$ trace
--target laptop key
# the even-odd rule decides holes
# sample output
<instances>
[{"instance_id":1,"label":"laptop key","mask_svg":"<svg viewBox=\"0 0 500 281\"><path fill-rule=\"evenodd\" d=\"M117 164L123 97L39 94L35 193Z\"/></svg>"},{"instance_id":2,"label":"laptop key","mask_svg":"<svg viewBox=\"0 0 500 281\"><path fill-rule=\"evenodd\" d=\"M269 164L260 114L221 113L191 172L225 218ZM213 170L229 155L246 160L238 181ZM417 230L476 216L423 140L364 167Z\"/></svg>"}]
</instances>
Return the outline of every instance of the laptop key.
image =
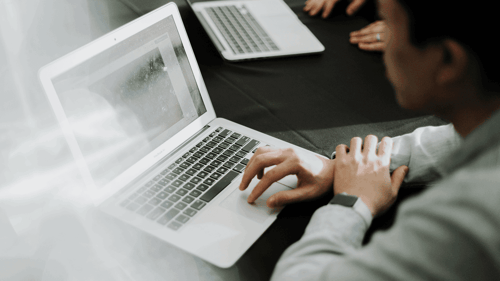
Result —
<instances>
[{"instance_id":1,"label":"laptop key","mask_svg":"<svg viewBox=\"0 0 500 281\"><path fill-rule=\"evenodd\" d=\"M181 175L178 179L184 181L185 181L189 180L190 176L191 175L185 174Z\"/></svg>"},{"instance_id":2,"label":"laptop key","mask_svg":"<svg viewBox=\"0 0 500 281\"><path fill-rule=\"evenodd\" d=\"M232 154L236 152L234 151L229 149L225 151L224 151L222 155L226 156L230 157L228 156L234 155Z\"/></svg>"},{"instance_id":3,"label":"laptop key","mask_svg":"<svg viewBox=\"0 0 500 281\"><path fill-rule=\"evenodd\" d=\"M149 186L143 185L145 186L143 186L136 191L137 193L141 193L147 190Z\"/></svg>"},{"instance_id":4,"label":"laptop key","mask_svg":"<svg viewBox=\"0 0 500 281\"><path fill-rule=\"evenodd\" d=\"M176 208L181 210L187 207L187 204L183 202L180 202L176 204L175 207Z\"/></svg>"},{"instance_id":5,"label":"laptop key","mask_svg":"<svg viewBox=\"0 0 500 281\"><path fill-rule=\"evenodd\" d=\"M172 186L169 186L165 188L164 191L168 193L172 193L175 192L176 188Z\"/></svg>"},{"instance_id":6,"label":"laptop key","mask_svg":"<svg viewBox=\"0 0 500 281\"><path fill-rule=\"evenodd\" d=\"M200 210L207 204L202 201L198 200L196 201L195 202L191 204L191 207L197 210Z\"/></svg>"},{"instance_id":7,"label":"laptop key","mask_svg":"<svg viewBox=\"0 0 500 281\"><path fill-rule=\"evenodd\" d=\"M210 178L207 179L202 182L208 185L211 185L216 181Z\"/></svg>"},{"instance_id":8,"label":"laptop key","mask_svg":"<svg viewBox=\"0 0 500 281\"><path fill-rule=\"evenodd\" d=\"M196 189L202 191L204 191L209 188L209 186L204 184L200 184Z\"/></svg>"},{"instance_id":9,"label":"laptop key","mask_svg":"<svg viewBox=\"0 0 500 281\"><path fill-rule=\"evenodd\" d=\"M223 167L227 167L226 168L230 169L236 164L232 162L227 162L225 163L224 163Z\"/></svg>"},{"instance_id":10,"label":"laptop key","mask_svg":"<svg viewBox=\"0 0 500 281\"><path fill-rule=\"evenodd\" d=\"M241 146L234 144L230 146L229 149L230 150L232 150L234 152L240 149Z\"/></svg>"},{"instance_id":11,"label":"laptop key","mask_svg":"<svg viewBox=\"0 0 500 281\"><path fill-rule=\"evenodd\" d=\"M250 152L254 147L260 143L260 142L256 140L252 140L244 146L241 150L246 152Z\"/></svg>"},{"instance_id":12,"label":"laptop key","mask_svg":"<svg viewBox=\"0 0 500 281\"><path fill-rule=\"evenodd\" d=\"M172 222L167 226L171 229L174 230L178 230L182 225L181 223L174 221Z\"/></svg>"},{"instance_id":13,"label":"laptop key","mask_svg":"<svg viewBox=\"0 0 500 281\"><path fill-rule=\"evenodd\" d=\"M249 137L244 136L240 138L235 144L242 146L247 143L247 142L251 140Z\"/></svg>"},{"instance_id":14,"label":"laptop key","mask_svg":"<svg viewBox=\"0 0 500 281\"><path fill-rule=\"evenodd\" d=\"M178 190L177 189L176 194L177 194L181 196L183 196L188 193L188 191L182 188Z\"/></svg>"},{"instance_id":15,"label":"laptop key","mask_svg":"<svg viewBox=\"0 0 500 281\"><path fill-rule=\"evenodd\" d=\"M197 149L198 148L194 147L189 150L191 153L195 153Z\"/></svg>"},{"instance_id":16,"label":"laptop key","mask_svg":"<svg viewBox=\"0 0 500 281\"><path fill-rule=\"evenodd\" d=\"M199 148L200 147L204 145L204 143L202 142L200 142L195 146Z\"/></svg>"},{"instance_id":17,"label":"laptop key","mask_svg":"<svg viewBox=\"0 0 500 281\"><path fill-rule=\"evenodd\" d=\"M161 175L158 175L153 178L154 181L158 181L161 177Z\"/></svg>"},{"instance_id":18,"label":"laptop key","mask_svg":"<svg viewBox=\"0 0 500 281\"><path fill-rule=\"evenodd\" d=\"M216 147L214 148L213 148L212 152L218 154L219 154L224 150L222 148Z\"/></svg>"},{"instance_id":19,"label":"laptop key","mask_svg":"<svg viewBox=\"0 0 500 281\"><path fill-rule=\"evenodd\" d=\"M222 175L216 172L212 174L211 173L210 177L216 180L220 178Z\"/></svg>"},{"instance_id":20,"label":"laptop key","mask_svg":"<svg viewBox=\"0 0 500 281\"><path fill-rule=\"evenodd\" d=\"M224 162L225 161L229 158L228 157L223 155L221 155L217 157L216 160Z\"/></svg>"},{"instance_id":21,"label":"laptop key","mask_svg":"<svg viewBox=\"0 0 500 281\"><path fill-rule=\"evenodd\" d=\"M220 143L218 147L222 149L227 149L225 148L229 147L230 144L226 143Z\"/></svg>"},{"instance_id":22,"label":"laptop key","mask_svg":"<svg viewBox=\"0 0 500 281\"><path fill-rule=\"evenodd\" d=\"M178 187L183 184L183 181L177 180L175 180L172 184L172 186Z\"/></svg>"},{"instance_id":23,"label":"laptop key","mask_svg":"<svg viewBox=\"0 0 500 281\"><path fill-rule=\"evenodd\" d=\"M174 194L172 195L167 199L173 202L175 202L179 201L181 197L178 195Z\"/></svg>"},{"instance_id":24,"label":"laptop key","mask_svg":"<svg viewBox=\"0 0 500 281\"><path fill-rule=\"evenodd\" d=\"M172 202L168 201L164 201L160 206L166 209L170 208L173 204Z\"/></svg>"},{"instance_id":25,"label":"laptop key","mask_svg":"<svg viewBox=\"0 0 500 281\"><path fill-rule=\"evenodd\" d=\"M241 160L240 163L244 165L247 165L249 161L249 159L245 158Z\"/></svg>"},{"instance_id":26,"label":"laptop key","mask_svg":"<svg viewBox=\"0 0 500 281\"><path fill-rule=\"evenodd\" d=\"M185 184L184 184L183 188L187 189L188 190L192 190L195 186L196 185L190 182L189 182Z\"/></svg>"},{"instance_id":27,"label":"laptop key","mask_svg":"<svg viewBox=\"0 0 500 281\"><path fill-rule=\"evenodd\" d=\"M235 132L229 137L237 139L242 135L240 134Z\"/></svg>"},{"instance_id":28,"label":"laptop key","mask_svg":"<svg viewBox=\"0 0 500 281\"><path fill-rule=\"evenodd\" d=\"M180 164L183 160L182 156L181 158L177 159L175 162L176 164Z\"/></svg>"},{"instance_id":29,"label":"laptop key","mask_svg":"<svg viewBox=\"0 0 500 281\"><path fill-rule=\"evenodd\" d=\"M208 173L212 172L215 168L211 166L208 166L204 168L203 171L207 172Z\"/></svg>"},{"instance_id":30,"label":"laptop key","mask_svg":"<svg viewBox=\"0 0 500 281\"><path fill-rule=\"evenodd\" d=\"M191 183L195 184L199 183L202 179L201 179L197 177L193 177L190 181Z\"/></svg>"},{"instance_id":31,"label":"laptop key","mask_svg":"<svg viewBox=\"0 0 500 281\"><path fill-rule=\"evenodd\" d=\"M155 197L153 198L150 200L149 200L148 204L150 204L154 206L155 206L161 203L163 201L159 198Z\"/></svg>"},{"instance_id":32,"label":"laptop key","mask_svg":"<svg viewBox=\"0 0 500 281\"><path fill-rule=\"evenodd\" d=\"M178 166L184 169L190 168L188 167L193 163L186 161L182 163Z\"/></svg>"},{"instance_id":33,"label":"laptop key","mask_svg":"<svg viewBox=\"0 0 500 281\"><path fill-rule=\"evenodd\" d=\"M161 179L158 183L159 185L164 186L165 186L170 183L170 181L165 179Z\"/></svg>"},{"instance_id":34,"label":"laptop key","mask_svg":"<svg viewBox=\"0 0 500 281\"><path fill-rule=\"evenodd\" d=\"M145 186L149 187L153 185L154 183L154 181L149 181L148 184L147 182Z\"/></svg>"},{"instance_id":35,"label":"laptop key","mask_svg":"<svg viewBox=\"0 0 500 281\"><path fill-rule=\"evenodd\" d=\"M189 219L190 218L186 216L181 214L182 215L177 216L175 220L182 223L186 223Z\"/></svg>"},{"instance_id":36,"label":"laptop key","mask_svg":"<svg viewBox=\"0 0 500 281\"><path fill-rule=\"evenodd\" d=\"M210 165L216 167L220 166L223 162L222 162L218 160L215 160L211 162Z\"/></svg>"},{"instance_id":37,"label":"laptop key","mask_svg":"<svg viewBox=\"0 0 500 281\"><path fill-rule=\"evenodd\" d=\"M142 194L144 196L148 198L150 198L154 196L155 194L155 192L148 190Z\"/></svg>"},{"instance_id":38,"label":"laptop key","mask_svg":"<svg viewBox=\"0 0 500 281\"><path fill-rule=\"evenodd\" d=\"M197 197L202 194L201 193L199 190L194 190L192 191L188 194L194 197Z\"/></svg>"},{"instance_id":39,"label":"laptop key","mask_svg":"<svg viewBox=\"0 0 500 281\"><path fill-rule=\"evenodd\" d=\"M170 180L170 181L175 179L177 175L173 173L171 173L166 176L165 177L166 179Z\"/></svg>"},{"instance_id":40,"label":"laptop key","mask_svg":"<svg viewBox=\"0 0 500 281\"><path fill-rule=\"evenodd\" d=\"M207 172L203 171L200 172L196 175L201 178L205 178L208 174Z\"/></svg>"},{"instance_id":41,"label":"laptop key","mask_svg":"<svg viewBox=\"0 0 500 281\"><path fill-rule=\"evenodd\" d=\"M170 170L174 169L176 165L175 164L174 162L173 164L169 165L168 168Z\"/></svg>"},{"instance_id":42,"label":"laptop key","mask_svg":"<svg viewBox=\"0 0 500 281\"><path fill-rule=\"evenodd\" d=\"M159 174L166 175L169 171L168 167L167 169L165 169Z\"/></svg>"},{"instance_id":43,"label":"laptop key","mask_svg":"<svg viewBox=\"0 0 500 281\"><path fill-rule=\"evenodd\" d=\"M136 212L140 215L145 215L155 207L152 206L147 204L143 206Z\"/></svg>"},{"instance_id":44,"label":"laptop key","mask_svg":"<svg viewBox=\"0 0 500 281\"><path fill-rule=\"evenodd\" d=\"M206 157L210 159L212 159L216 157L217 155L215 153L211 152L207 154Z\"/></svg>"},{"instance_id":45,"label":"laptop key","mask_svg":"<svg viewBox=\"0 0 500 281\"><path fill-rule=\"evenodd\" d=\"M163 200L167 198L169 194L163 191L159 193L155 196L158 198L159 198Z\"/></svg>"},{"instance_id":46,"label":"laptop key","mask_svg":"<svg viewBox=\"0 0 500 281\"><path fill-rule=\"evenodd\" d=\"M193 156L189 157L187 160L186 158L186 162L193 163L194 163L200 158L198 157Z\"/></svg>"},{"instance_id":47,"label":"laptop key","mask_svg":"<svg viewBox=\"0 0 500 281\"><path fill-rule=\"evenodd\" d=\"M177 169L176 167L173 171L174 173L179 175L180 174L184 171L184 169L179 167Z\"/></svg>"},{"instance_id":48,"label":"laptop key","mask_svg":"<svg viewBox=\"0 0 500 281\"><path fill-rule=\"evenodd\" d=\"M214 131L219 132L224 129L221 127L219 127Z\"/></svg>"},{"instance_id":49,"label":"laptop key","mask_svg":"<svg viewBox=\"0 0 500 281\"><path fill-rule=\"evenodd\" d=\"M194 210L190 208L186 209L183 213L191 217L195 215L197 212Z\"/></svg>"},{"instance_id":50,"label":"laptop key","mask_svg":"<svg viewBox=\"0 0 500 281\"><path fill-rule=\"evenodd\" d=\"M165 213L157 222L163 225L167 224L167 223L175 217L180 211L176 209L171 209Z\"/></svg>"},{"instance_id":51,"label":"laptop key","mask_svg":"<svg viewBox=\"0 0 500 281\"><path fill-rule=\"evenodd\" d=\"M229 160L233 162L237 163L242 159L240 157L234 156L229 159Z\"/></svg>"},{"instance_id":52,"label":"laptop key","mask_svg":"<svg viewBox=\"0 0 500 281\"><path fill-rule=\"evenodd\" d=\"M221 167L217 169L216 172L222 174L226 173L228 170L226 167Z\"/></svg>"},{"instance_id":53,"label":"laptop key","mask_svg":"<svg viewBox=\"0 0 500 281\"><path fill-rule=\"evenodd\" d=\"M247 155L248 153L244 151L238 151L235 155L239 157L243 157Z\"/></svg>"},{"instance_id":54,"label":"laptop key","mask_svg":"<svg viewBox=\"0 0 500 281\"><path fill-rule=\"evenodd\" d=\"M230 130L226 129L220 133L219 132L219 136L224 137L224 138L228 136L231 132Z\"/></svg>"},{"instance_id":55,"label":"laptop key","mask_svg":"<svg viewBox=\"0 0 500 281\"><path fill-rule=\"evenodd\" d=\"M157 184L157 185L152 186L149 190L156 193L156 192L160 191L163 187L163 186Z\"/></svg>"},{"instance_id":56,"label":"laptop key","mask_svg":"<svg viewBox=\"0 0 500 281\"><path fill-rule=\"evenodd\" d=\"M193 165L192 168L197 170L201 170L199 169L203 168L203 165L199 163L197 163Z\"/></svg>"},{"instance_id":57,"label":"laptop key","mask_svg":"<svg viewBox=\"0 0 500 281\"><path fill-rule=\"evenodd\" d=\"M150 212L146 217L152 220L155 220L162 214L167 210L158 206L157 208Z\"/></svg>"},{"instance_id":58,"label":"laptop key","mask_svg":"<svg viewBox=\"0 0 500 281\"><path fill-rule=\"evenodd\" d=\"M231 171L223 177L212 187L199 198L205 202L209 202L224 189L231 183L233 179L237 177L240 174L234 171Z\"/></svg>"},{"instance_id":59,"label":"laptop key","mask_svg":"<svg viewBox=\"0 0 500 281\"><path fill-rule=\"evenodd\" d=\"M194 201L194 198L189 196L187 196L183 198L182 201L188 204Z\"/></svg>"}]
</instances>

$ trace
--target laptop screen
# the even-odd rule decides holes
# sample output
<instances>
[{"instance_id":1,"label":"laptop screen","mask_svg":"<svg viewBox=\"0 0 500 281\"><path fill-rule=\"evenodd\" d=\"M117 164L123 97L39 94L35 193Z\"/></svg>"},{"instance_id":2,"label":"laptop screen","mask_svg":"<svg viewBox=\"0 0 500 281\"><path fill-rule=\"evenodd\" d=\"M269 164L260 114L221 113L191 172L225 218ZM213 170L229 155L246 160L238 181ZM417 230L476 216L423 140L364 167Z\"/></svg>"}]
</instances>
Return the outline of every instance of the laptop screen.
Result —
<instances>
[{"instance_id":1,"label":"laptop screen","mask_svg":"<svg viewBox=\"0 0 500 281\"><path fill-rule=\"evenodd\" d=\"M55 77L52 82L96 186L101 188L207 111L202 99L173 18L170 16L106 50L77 66Z\"/></svg>"}]
</instances>

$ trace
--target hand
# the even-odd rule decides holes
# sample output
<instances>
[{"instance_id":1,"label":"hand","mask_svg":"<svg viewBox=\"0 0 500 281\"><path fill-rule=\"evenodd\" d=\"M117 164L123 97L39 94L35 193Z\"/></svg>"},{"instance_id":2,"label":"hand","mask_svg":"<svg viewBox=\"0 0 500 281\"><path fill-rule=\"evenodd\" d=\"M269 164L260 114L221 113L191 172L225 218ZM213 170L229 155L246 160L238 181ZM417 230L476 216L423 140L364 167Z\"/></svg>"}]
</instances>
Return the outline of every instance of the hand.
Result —
<instances>
[{"instance_id":1,"label":"hand","mask_svg":"<svg viewBox=\"0 0 500 281\"><path fill-rule=\"evenodd\" d=\"M309 13L310 16L313 16L323 9L322 17L324 18L328 17L334 6L339 0L307 0L305 3L304 11ZM351 4L347 7L346 12L350 17L359 10L366 0L351 0Z\"/></svg>"},{"instance_id":2,"label":"hand","mask_svg":"<svg viewBox=\"0 0 500 281\"><path fill-rule=\"evenodd\" d=\"M383 138L377 152L377 137L372 135L368 135L363 146L361 138L356 137L351 140L349 151L346 145L339 145L336 149L336 160L334 174L334 195L344 192L351 195L354 195L361 199L369 208L374 216L387 209L396 199L400 187L408 171L408 166L401 166L396 169L391 176L389 172L390 159L393 143L391 138L387 137Z\"/></svg>"},{"instance_id":3,"label":"hand","mask_svg":"<svg viewBox=\"0 0 500 281\"><path fill-rule=\"evenodd\" d=\"M297 187L291 190L281 191L274 194L266 201L268 207L273 208L296 202L317 198L331 190L333 185L333 180L334 160L331 160L290 148L286 149L278 149L267 147L261 147L254 154L247 165L240 186L240 190L245 190L251 181L256 175L260 181L254 188L247 199L248 203L252 203L273 183L290 174L295 174L298 179ZM277 165L269 170L264 175L264 168Z\"/></svg>"},{"instance_id":4,"label":"hand","mask_svg":"<svg viewBox=\"0 0 500 281\"><path fill-rule=\"evenodd\" d=\"M370 51L384 51L387 44L388 39L387 27L384 21L377 21L360 30L351 32L350 35L350 43L357 44L360 49ZM378 33L380 37L380 41L376 39Z\"/></svg>"}]
</instances>

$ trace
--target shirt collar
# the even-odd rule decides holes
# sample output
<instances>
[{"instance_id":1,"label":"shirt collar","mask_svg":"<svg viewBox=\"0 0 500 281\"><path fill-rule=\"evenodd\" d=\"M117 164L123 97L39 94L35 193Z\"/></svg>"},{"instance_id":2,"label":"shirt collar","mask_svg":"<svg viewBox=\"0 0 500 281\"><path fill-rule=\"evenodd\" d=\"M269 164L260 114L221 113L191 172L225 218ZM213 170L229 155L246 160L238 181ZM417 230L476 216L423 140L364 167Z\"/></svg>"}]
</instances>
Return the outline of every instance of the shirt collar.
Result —
<instances>
[{"instance_id":1,"label":"shirt collar","mask_svg":"<svg viewBox=\"0 0 500 281\"><path fill-rule=\"evenodd\" d=\"M500 110L497 110L491 117L478 127L467 136L461 146L447 157L443 162L442 167L447 174L450 174L462 166L470 162L487 150L500 144Z\"/></svg>"}]
</instances>

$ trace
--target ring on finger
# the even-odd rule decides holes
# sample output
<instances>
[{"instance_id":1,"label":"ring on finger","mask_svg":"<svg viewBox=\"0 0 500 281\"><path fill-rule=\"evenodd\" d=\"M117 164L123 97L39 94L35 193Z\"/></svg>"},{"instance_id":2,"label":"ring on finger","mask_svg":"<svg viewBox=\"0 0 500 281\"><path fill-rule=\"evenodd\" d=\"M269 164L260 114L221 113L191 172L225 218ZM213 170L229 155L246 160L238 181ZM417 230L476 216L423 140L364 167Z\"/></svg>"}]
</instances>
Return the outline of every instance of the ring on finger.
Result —
<instances>
[{"instance_id":1,"label":"ring on finger","mask_svg":"<svg viewBox=\"0 0 500 281\"><path fill-rule=\"evenodd\" d=\"M376 35L376 39L378 42L382 42L381 41L380 33L377 33Z\"/></svg>"}]
</instances>

